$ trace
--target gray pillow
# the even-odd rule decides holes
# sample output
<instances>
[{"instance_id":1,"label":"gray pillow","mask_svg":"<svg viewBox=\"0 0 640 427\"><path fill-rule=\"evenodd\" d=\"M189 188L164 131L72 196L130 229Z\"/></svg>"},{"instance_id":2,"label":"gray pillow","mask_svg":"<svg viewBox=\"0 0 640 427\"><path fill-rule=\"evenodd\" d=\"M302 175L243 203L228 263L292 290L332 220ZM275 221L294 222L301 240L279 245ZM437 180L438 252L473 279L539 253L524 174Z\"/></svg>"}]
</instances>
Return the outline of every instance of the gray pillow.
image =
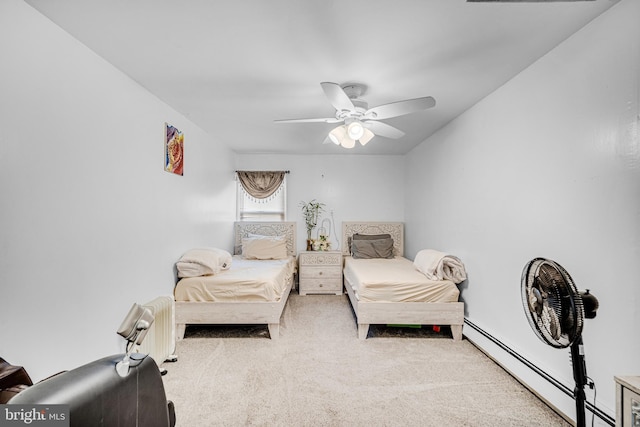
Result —
<instances>
[{"instance_id":1,"label":"gray pillow","mask_svg":"<svg viewBox=\"0 0 640 427\"><path fill-rule=\"evenodd\" d=\"M391 234L378 234L374 235L366 234L360 234L356 233L349 237L348 236L347 245L348 243L349 252L353 254L352 245L352 241L355 240L375 240L391 238Z\"/></svg>"},{"instance_id":2,"label":"gray pillow","mask_svg":"<svg viewBox=\"0 0 640 427\"><path fill-rule=\"evenodd\" d=\"M382 258L389 259L393 258L393 239L389 237L390 238L368 240L370 239L354 239L352 242L351 250L353 258L360 259L365 259Z\"/></svg>"},{"instance_id":3,"label":"gray pillow","mask_svg":"<svg viewBox=\"0 0 640 427\"><path fill-rule=\"evenodd\" d=\"M391 234L375 234L377 235L361 234L357 233L352 235L354 241L355 240L374 240L387 239L391 238Z\"/></svg>"}]
</instances>

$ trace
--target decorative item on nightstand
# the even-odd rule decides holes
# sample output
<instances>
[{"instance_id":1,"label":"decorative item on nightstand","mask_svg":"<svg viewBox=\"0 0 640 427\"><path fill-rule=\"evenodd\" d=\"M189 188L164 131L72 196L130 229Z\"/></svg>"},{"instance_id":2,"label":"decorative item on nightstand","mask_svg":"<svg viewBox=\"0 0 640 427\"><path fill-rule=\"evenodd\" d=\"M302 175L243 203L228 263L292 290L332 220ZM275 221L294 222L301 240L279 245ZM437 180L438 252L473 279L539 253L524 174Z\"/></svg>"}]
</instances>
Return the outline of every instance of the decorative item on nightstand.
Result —
<instances>
[{"instance_id":1,"label":"decorative item on nightstand","mask_svg":"<svg viewBox=\"0 0 640 427\"><path fill-rule=\"evenodd\" d=\"M330 294L341 295L343 286L342 275L343 258L341 252L337 251L316 251L314 252L306 251L299 254L299 295L314 294Z\"/></svg>"},{"instance_id":2,"label":"decorative item on nightstand","mask_svg":"<svg viewBox=\"0 0 640 427\"><path fill-rule=\"evenodd\" d=\"M317 250L315 247L315 241L314 244L314 250L326 251L331 250L330 232L331 228L331 220L328 218L324 218L321 225L318 229L318 235L316 241L318 245ZM324 225L328 223L328 228Z\"/></svg>"},{"instance_id":3,"label":"decorative item on nightstand","mask_svg":"<svg viewBox=\"0 0 640 427\"><path fill-rule=\"evenodd\" d=\"M312 231L316 226L318 221L319 215L323 210L324 204L316 201L315 198L309 202L300 201L300 205L302 209L302 212L305 218L305 222L307 231L307 251L313 251L313 246Z\"/></svg>"},{"instance_id":4,"label":"decorative item on nightstand","mask_svg":"<svg viewBox=\"0 0 640 427\"><path fill-rule=\"evenodd\" d=\"M321 251L326 251L331 250L331 243L328 239L328 236L325 234L319 234L317 242L318 242L318 250Z\"/></svg>"}]
</instances>

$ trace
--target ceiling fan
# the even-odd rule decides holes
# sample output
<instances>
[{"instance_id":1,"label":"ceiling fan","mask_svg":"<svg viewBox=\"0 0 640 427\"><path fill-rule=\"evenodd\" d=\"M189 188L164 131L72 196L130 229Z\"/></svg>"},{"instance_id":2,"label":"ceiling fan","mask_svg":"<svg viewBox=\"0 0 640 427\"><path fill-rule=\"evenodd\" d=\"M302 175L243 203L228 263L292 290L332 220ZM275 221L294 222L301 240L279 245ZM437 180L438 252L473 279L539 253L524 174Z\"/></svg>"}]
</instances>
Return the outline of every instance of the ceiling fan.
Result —
<instances>
[{"instance_id":1,"label":"ceiling fan","mask_svg":"<svg viewBox=\"0 0 640 427\"><path fill-rule=\"evenodd\" d=\"M307 122L344 123L331 131L323 143L331 142L346 148L353 148L357 142L364 146L376 135L394 139L398 139L405 135L401 130L378 120L382 120L412 113L433 107L436 103L434 97L425 97L399 101L369 108L367 102L359 97L365 93L367 86L357 83L349 83L342 85L330 82L322 82L321 87L332 105L336 110L335 117L321 118L276 120L275 123L302 123Z\"/></svg>"}]
</instances>

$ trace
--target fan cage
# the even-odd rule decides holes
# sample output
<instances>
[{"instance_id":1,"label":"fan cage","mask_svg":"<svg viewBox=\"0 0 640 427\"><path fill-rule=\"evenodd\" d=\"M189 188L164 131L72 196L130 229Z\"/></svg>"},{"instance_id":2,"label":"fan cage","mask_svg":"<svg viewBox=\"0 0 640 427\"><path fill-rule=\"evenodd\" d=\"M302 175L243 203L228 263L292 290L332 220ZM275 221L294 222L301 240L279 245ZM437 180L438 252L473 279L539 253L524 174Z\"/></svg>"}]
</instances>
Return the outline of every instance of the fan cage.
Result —
<instances>
[{"instance_id":1,"label":"fan cage","mask_svg":"<svg viewBox=\"0 0 640 427\"><path fill-rule=\"evenodd\" d=\"M560 265L553 261L542 258L535 258L526 265L522 272L521 289L522 302L529 323L538 338L547 344L557 348L565 348L569 346L581 336L584 319L584 309L582 300L575 284L566 270Z\"/></svg>"}]
</instances>

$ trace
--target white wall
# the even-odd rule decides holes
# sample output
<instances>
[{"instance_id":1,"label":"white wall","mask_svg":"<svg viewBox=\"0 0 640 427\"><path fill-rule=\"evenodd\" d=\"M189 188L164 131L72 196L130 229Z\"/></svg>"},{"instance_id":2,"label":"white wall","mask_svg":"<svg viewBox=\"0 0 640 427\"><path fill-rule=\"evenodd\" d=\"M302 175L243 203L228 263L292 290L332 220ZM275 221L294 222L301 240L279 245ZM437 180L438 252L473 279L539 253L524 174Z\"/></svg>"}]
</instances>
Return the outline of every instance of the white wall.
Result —
<instances>
[{"instance_id":1,"label":"white wall","mask_svg":"<svg viewBox=\"0 0 640 427\"><path fill-rule=\"evenodd\" d=\"M425 245L456 254L465 262L469 277L462 293L469 319L573 389L574 385L568 350L556 350L538 340L527 323L520 297L520 274L527 261L539 256L553 259L568 270L580 290L589 288L601 302L597 317L587 321L583 333L588 375L597 383L597 406L613 417L615 413L614 375L638 375L640 300L640 145L638 133L640 86L640 1L623 0L407 155L406 219L408 255L412 256ZM576 416L572 401L489 343L467 326L464 332L484 346L497 358L572 418ZM593 401L593 391L587 390L588 401Z\"/></svg>"},{"instance_id":2,"label":"white wall","mask_svg":"<svg viewBox=\"0 0 640 427\"><path fill-rule=\"evenodd\" d=\"M2 163L0 170L0 324L0 355L12 363L25 366L35 380L123 350L125 342L115 333L133 302L143 303L158 295L172 294L175 260L189 247L205 244L231 246L234 215L233 153L92 52L20 0L3 0L0 4L0 140ZM163 127L166 120L185 133L185 170L183 178L163 171Z\"/></svg>"},{"instance_id":3,"label":"white wall","mask_svg":"<svg viewBox=\"0 0 640 427\"><path fill-rule=\"evenodd\" d=\"M326 205L324 217L329 218L332 209L334 213L334 225L339 237L343 221L404 221L404 178L401 172L404 160L402 156L314 155L316 156L254 154L256 155L237 155L237 170L289 170L287 200L287 221L298 221L298 249L305 250L306 229L300 206L301 201L307 202L314 199ZM336 233L332 233L332 240L336 243L334 239Z\"/></svg>"}]
</instances>

